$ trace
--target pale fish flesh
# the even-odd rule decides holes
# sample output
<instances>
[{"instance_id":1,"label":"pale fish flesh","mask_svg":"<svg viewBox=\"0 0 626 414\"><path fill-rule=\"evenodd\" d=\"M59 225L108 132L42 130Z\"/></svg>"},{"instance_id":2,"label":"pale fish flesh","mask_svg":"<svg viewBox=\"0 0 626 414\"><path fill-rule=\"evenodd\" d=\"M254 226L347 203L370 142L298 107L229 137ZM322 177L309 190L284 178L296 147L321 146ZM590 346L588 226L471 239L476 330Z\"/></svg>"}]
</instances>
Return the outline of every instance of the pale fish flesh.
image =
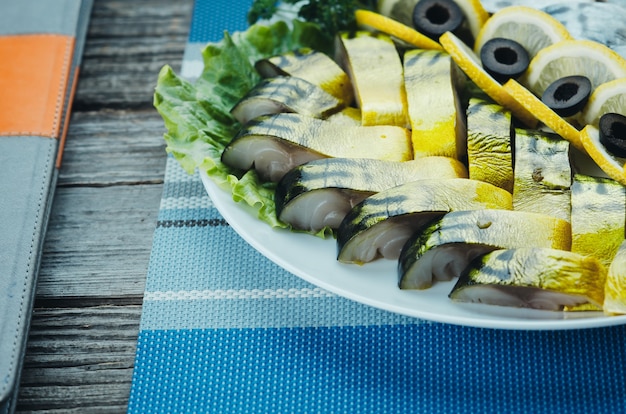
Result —
<instances>
[{"instance_id":1,"label":"pale fish flesh","mask_svg":"<svg viewBox=\"0 0 626 414\"><path fill-rule=\"evenodd\" d=\"M260 116L286 112L300 114L318 118L324 118L343 109L344 105L337 99L319 87L300 78L288 76L281 76L262 80L251 90L232 108L231 113L240 123L245 124L251 120Z\"/></svg>"},{"instance_id":2,"label":"pale fish flesh","mask_svg":"<svg viewBox=\"0 0 626 414\"><path fill-rule=\"evenodd\" d=\"M336 229L350 209L370 195L410 181L429 178L467 178L467 170L461 162L451 158L434 156L402 162L366 159L330 158L308 162L289 171L278 183L275 194L276 214L279 219L297 229L316 232L326 227Z\"/></svg>"},{"instance_id":3,"label":"pale fish flesh","mask_svg":"<svg viewBox=\"0 0 626 414\"><path fill-rule=\"evenodd\" d=\"M404 128L393 126L343 126L339 129L335 123L297 114L283 113L256 118L245 125L225 148L221 158L223 163L233 168L246 171L255 168L263 180L279 181L285 173L300 164L317 159L333 157L348 158L370 158L397 161L406 161L413 158L409 132Z\"/></svg>"}]
</instances>

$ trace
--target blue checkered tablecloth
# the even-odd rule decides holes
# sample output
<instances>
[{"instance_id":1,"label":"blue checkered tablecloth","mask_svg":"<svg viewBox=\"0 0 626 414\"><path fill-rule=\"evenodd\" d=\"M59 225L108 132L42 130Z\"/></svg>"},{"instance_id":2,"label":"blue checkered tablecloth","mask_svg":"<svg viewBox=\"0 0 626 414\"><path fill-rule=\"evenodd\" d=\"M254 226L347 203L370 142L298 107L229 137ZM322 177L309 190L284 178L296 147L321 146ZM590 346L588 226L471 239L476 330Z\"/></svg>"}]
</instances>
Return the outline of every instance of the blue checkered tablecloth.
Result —
<instances>
[{"instance_id":1,"label":"blue checkered tablecloth","mask_svg":"<svg viewBox=\"0 0 626 414\"><path fill-rule=\"evenodd\" d=\"M136 413L602 413L626 413L626 351L624 326L568 331L515 331L472 328L429 322L398 315L359 304L317 288L281 269L250 247L226 223L209 198L198 175L187 175L173 158L168 158L163 192L148 273L128 413ZM182 72L185 77L192 78L203 68L200 51L206 42L220 39L224 29L243 30L249 1L197 0Z\"/></svg>"}]
</instances>

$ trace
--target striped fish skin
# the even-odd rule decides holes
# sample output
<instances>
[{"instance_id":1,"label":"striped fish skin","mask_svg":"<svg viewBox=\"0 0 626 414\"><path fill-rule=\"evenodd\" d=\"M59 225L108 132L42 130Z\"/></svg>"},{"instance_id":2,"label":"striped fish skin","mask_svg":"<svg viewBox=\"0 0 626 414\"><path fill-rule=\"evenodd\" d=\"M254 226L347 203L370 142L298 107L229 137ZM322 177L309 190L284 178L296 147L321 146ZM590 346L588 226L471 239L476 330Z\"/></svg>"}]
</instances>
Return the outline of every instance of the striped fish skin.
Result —
<instances>
[{"instance_id":1,"label":"striped fish skin","mask_svg":"<svg viewBox=\"0 0 626 414\"><path fill-rule=\"evenodd\" d=\"M377 5L379 13L398 21L412 28L413 24L412 17L415 6L419 0L379 0Z\"/></svg>"},{"instance_id":2,"label":"striped fish skin","mask_svg":"<svg viewBox=\"0 0 626 414\"><path fill-rule=\"evenodd\" d=\"M404 74L407 102L407 110L412 132L412 138L415 157L438 155L464 159L466 152L466 134L465 115L457 91L461 87L463 76L459 74L449 54L435 50L415 50L405 52L404 59Z\"/></svg>"},{"instance_id":3,"label":"striped fish skin","mask_svg":"<svg viewBox=\"0 0 626 414\"><path fill-rule=\"evenodd\" d=\"M277 185L275 196L276 212L279 219L290 224L297 229L317 232L325 227L336 229L350 209L370 195L410 181L427 178L456 178L467 177L467 172L464 165L458 161L442 157L428 157L423 159L400 162L366 159L330 158L308 162L289 171Z\"/></svg>"},{"instance_id":4,"label":"striped fish skin","mask_svg":"<svg viewBox=\"0 0 626 414\"><path fill-rule=\"evenodd\" d=\"M341 102L346 105L352 104L354 97L353 87L347 74L331 57L322 52L313 50L308 48L303 48L291 52L256 61L255 67L262 76L267 78L278 76L293 76L307 81L319 87L336 98Z\"/></svg>"},{"instance_id":5,"label":"striped fish skin","mask_svg":"<svg viewBox=\"0 0 626 414\"><path fill-rule=\"evenodd\" d=\"M604 265L608 267L625 237L626 231L626 188L618 182L608 178L596 177L579 174L575 174L571 190L571 209L572 251L582 254L591 255L599 259Z\"/></svg>"},{"instance_id":6,"label":"striped fish skin","mask_svg":"<svg viewBox=\"0 0 626 414\"><path fill-rule=\"evenodd\" d=\"M401 289L427 289L436 281L446 281L459 277L472 260L484 254L497 249L507 249L530 246L569 250L571 246L571 226L567 221L541 214L509 210L487 209L483 210L450 212L423 230L415 234L405 245L400 255L398 266L398 280Z\"/></svg>"},{"instance_id":7,"label":"striped fish skin","mask_svg":"<svg viewBox=\"0 0 626 414\"><path fill-rule=\"evenodd\" d=\"M290 76L280 76L272 78L263 79L234 106L230 113L242 124L246 124L251 120L260 116L286 112L295 113L318 118L324 118L343 109L344 105L337 99L319 87L302 79Z\"/></svg>"},{"instance_id":8,"label":"striped fish skin","mask_svg":"<svg viewBox=\"0 0 626 414\"><path fill-rule=\"evenodd\" d=\"M592 40L605 45L626 57L624 53L626 45L626 2L619 3L589 2L575 2L567 3L563 2L549 5L542 5L542 10L552 16L563 24L574 38Z\"/></svg>"},{"instance_id":9,"label":"striped fish skin","mask_svg":"<svg viewBox=\"0 0 626 414\"><path fill-rule=\"evenodd\" d=\"M468 165L470 178L488 182L513 193L514 176L513 169L512 134L511 112L500 105L476 98L470 98L467 110L467 143Z\"/></svg>"},{"instance_id":10,"label":"striped fish skin","mask_svg":"<svg viewBox=\"0 0 626 414\"><path fill-rule=\"evenodd\" d=\"M605 300L603 306L604 314L611 315L626 314L626 239L621 244L608 269L605 292Z\"/></svg>"},{"instance_id":11,"label":"striped fish skin","mask_svg":"<svg viewBox=\"0 0 626 414\"><path fill-rule=\"evenodd\" d=\"M503 8L513 6L524 6L531 7L536 9L540 9L544 7L555 5L560 5L564 4L564 0L517 0L513 1L503 0L481 0L481 3L486 10L491 13L494 13ZM595 0L576 0L576 2L582 2L594 4Z\"/></svg>"},{"instance_id":12,"label":"striped fish skin","mask_svg":"<svg viewBox=\"0 0 626 414\"><path fill-rule=\"evenodd\" d=\"M468 179L454 178L452 179L416 180L378 193L367 198L352 209L342 222L337 231L338 260L347 263L365 263L381 257L396 260L409 237L431 222L454 210L470 210L490 208L503 209L512 209L512 199L510 193L490 184Z\"/></svg>"},{"instance_id":13,"label":"striped fish skin","mask_svg":"<svg viewBox=\"0 0 626 414\"><path fill-rule=\"evenodd\" d=\"M298 114L281 113L274 115L258 117L246 124L224 149L221 159L224 164L236 169L243 170L256 169L262 178L278 182L286 172L299 165L312 160L331 157L360 158L371 158L395 161L405 161L413 158L408 129L392 126L347 126L339 128L334 123Z\"/></svg>"},{"instance_id":14,"label":"striped fish skin","mask_svg":"<svg viewBox=\"0 0 626 414\"><path fill-rule=\"evenodd\" d=\"M564 219L569 222L571 218L571 196L572 172L570 162L570 145L568 141L561 139L558 135L544 131L515 128L515 136L513 201L515 210L543 213Z\"/></svg>"},{"instance_id":15,"label":"striped fish skin","mask_svg":"<svg viewBox=\"0 0 626 414\"><path fill-rule=\"evenodd\" d=\"M461 276L449 295L452 300L459 302L480 303L503 306L549 310L553 311L590 309L587 305L601 308L604 298L604 286L608 270L595 258L561 250L542 248L528 247L523 248L496 250L474 260Z\"/></svg>"}]
</instances>

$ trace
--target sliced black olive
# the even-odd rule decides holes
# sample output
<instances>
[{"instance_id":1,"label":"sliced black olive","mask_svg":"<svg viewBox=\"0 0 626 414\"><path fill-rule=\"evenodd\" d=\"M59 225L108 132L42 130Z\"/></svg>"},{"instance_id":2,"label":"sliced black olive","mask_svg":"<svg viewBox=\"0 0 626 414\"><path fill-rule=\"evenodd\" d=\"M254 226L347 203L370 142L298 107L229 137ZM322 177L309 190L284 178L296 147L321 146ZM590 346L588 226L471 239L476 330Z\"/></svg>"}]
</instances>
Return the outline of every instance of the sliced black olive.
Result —
<instances>
[{"instance_id":1,"label":"sliced black olive","mask_svg":"<svg viewBox=\"0 0 626 414\"><path fill-rule=\"evenodd\" d=\"M592 86L590 81L586 76L568 76L558 79L549 85L543 93L541 98L544 103L562 117L568 117L574 115L584 108L587 102L591 93Z\"/></svg>"},{"instance_id":2,"label":"sliced black olive","mask_svg":"<svg viewBox=\"0 0 626 414\"><path fill-rule=\"evenodd\" d=\"M501 83L503 83L512 78L515 79L524 73L528 67L530 59L528 53L523 46L514 40L502 38L492 38L481 47L480 56L483 67L494 79Z\"/></svg>"},{"instance_id":3,"label":"sliced black olive","mask_svg":"<svg viewBox=\"0 0 626 414\"><path fill-rule=\"evenodd\" d=\"M452 0L419 0L413 10L413 24L415 29L421 33L435 40L437 40L444 33L448 31L454 32L463 24L465 17L459 6Z\"/></svg>"},{"instance_id":4,"label":"sliced black olive","mask_svg":"<svg viewBox=\"0 0 626 414\"><path fill-rule=\"evenodd\" d=\"M617 157L626 158L626 116L615 113L607 113L602 115L599 122L600 135L599 136L601 144L612 154Z\"/></svg>"}]
</instances>

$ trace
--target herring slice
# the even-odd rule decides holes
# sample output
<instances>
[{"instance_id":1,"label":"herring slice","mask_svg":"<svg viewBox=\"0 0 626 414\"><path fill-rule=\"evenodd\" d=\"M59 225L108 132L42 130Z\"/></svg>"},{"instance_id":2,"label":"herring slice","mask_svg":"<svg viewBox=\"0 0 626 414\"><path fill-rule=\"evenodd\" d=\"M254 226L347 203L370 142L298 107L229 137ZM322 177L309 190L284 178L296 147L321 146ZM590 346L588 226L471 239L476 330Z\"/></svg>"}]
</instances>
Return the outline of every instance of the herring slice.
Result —
<instances>
[{"instance_id":1,"label":"herring slice","mask_svg":"<svg viewBox=\"0 0 626 414\"><path fill-rule=\"evenodd\" d=\"M572 237L572 251L582 254L594 256L602 262L605 266L609 266L624 239L626 232L626 187L612 179L575 174L571 190L571 215Z\"/></svg>"},{"instance_id":2,"label":"herring slice","mask_svg":"<svg viewBox=\"0 0 626 414\"><path fill-rule=\"evenodd\" d=\"M462 109L457 90L461 85L464 77L447 53L442 51L413 49L404 54L404 75L407 98L408 115L411 127L414 155L416 159L425 156L444 156L462 159L466 153L466 134L465 115Z\"/></svg>"},{"instance_id":3,"label":"herring slice","mask_svg":"<svg viewBox=\"0 0 626 414\"><path fill-rule=\"evenodd\" d=\"M285 173L296 166L312 160L332 157L349 158L369 158L396 161L406 161L412 159L412 151L408 129L395 126L346 126L338 127L335 123L297 114L283 113L256 118L245 125L225 148L221 157L223 163L233 168L246 171L254 168L264 180L279 181Z\"/></svg>"},{"instance_id":4,"label":"herring slice","mask_svg":"<svg viewBox=\"0 0 626 414\"><path fill-rule=\"evenodd\" d=\"M626 314L626 240L623 240L609 267L605 288L605 300L603 306L604 312L609 315Z\"/></svg>"},{"instance_id":5,"label":"herring slice","mask_svg":"<svg viewBox=\"0 0 626 414\"><path fill-rule=\"evenodd\" d=\"M344 105L336 98L328 93L318 86L300 78L288 76L279 76L273 78L263 79L251 90L231 109L231 113L241 124L245 124L251 120L260 116L288 112L319 118L324 118L343 109Z\"/></svg>"},{"instance_id":6,"label":"herring slice","mask_svg":"<svg viewBox=\"0 0 626 414\"><path fill-rule=\"evenodd\" d=\"M513 192L514 172L513 174L512 126L511 112L500 105L476 98L471 98L467 110L467 152L469 177L475 179L491 183L510 192Z\"/></svg>"},{"instance_id":7,"label":"herring slice","mask_svg":"<svg viewBox=\"0 0 626 414\"><path fill-rule=\"evenodd\" d=\"M277 184L275 195L276 214L279 219L296 229L317 232L326 227L336 229L350 209L370 195L407 182L419 179L436 178L467 178L467 171L464 165L456 159L445 157L425 157L420 159L401 162L367 159L332 158L312 161L294 168L287 173Z\"/></svg>"},{"instance_id":8,"label":"herring slice","mask_svg":"<svg viewBox=\"0 0 626 414\"><path fill-rule=\"evenodd\" d=\"M393 125L403 127L408 126L407 115L407 107L402 64L400 57L393 42L387 35L375 34L365 31L359 31L355 33L343 34L337 37L337 60L348 74L355 92L356 105L361 109L363 125Z\"/></svg>"},{"instance_id":9,"label":"herring slice","mask_svg":"<svg viewBox=\"0 0 626 414\"><path fill-rule=\"evenodd\" d=\"M306 48L302 48L294 51L260 60L256 62L255 67L262 76L267 78L278 76L291 76L303 79L313 84L318 86L339 100L346 105L350 105L354 98L354 92L349 78L346 72L329 56L322 52Z\"/></svg>"},{"instance_id":10,"label":"herring slice","mask_svg":"<svg viewBox=\"0 0 626 414\"><path fill-rule=\"evenodd\" d=\"M366 263L381 257L389 259L397 259L402 248L410 236L432 221L451 211L460 210L499 209L512 209L511 194L490 184L474 180L459 178L433 179L417 180L382 191L367 198L350 210L339 226L337 233L338 260L345 263Z\"/></svg>"},{"instance_id":11,"label":"herring slice","mask_svg":"<svg viewBox=\"0 0 626 414\"><path fill-rule=\"evenodd\" d=\"M518 129L515 132L515 152L513 202L515 210L543 213L563 219L569 222L571 206L570 195L572 179L572 173L569 155L570 146L569 142L554 134L537 130Z\"/></svg>"},{"instance_id":12,"label":"herring slice","mask_svg":"<svg viewBox=\"0 0 626 414\"><path fill-rule=\"evenodd\" d=\"M569 223L564 220L542 214L507 210L488 209L472 211L455 211L448 213L422 231L417 232L404 246L400 255L398 267L399 287L403 289L427 289L436 281L447 281L458 277L475 258L497 249L507 249L530 246L569 250L571 245L571 228Z\"/></svg>"},{"instance_id":13,"label":"herring slice","mask_svg":"<svg viewBox=\"0 0 626 414\"><path fill-rule=\"evenodd\" d=\"M504 306L530 308L557 311L565 310L590 309L585 306L602 307L604 299L604 286L608 270L595 258L567 251L545 248L531 248L496 250L475 260L459 279L449 296L456 302L480 303Z\"/></svg>"}]
</instances>

